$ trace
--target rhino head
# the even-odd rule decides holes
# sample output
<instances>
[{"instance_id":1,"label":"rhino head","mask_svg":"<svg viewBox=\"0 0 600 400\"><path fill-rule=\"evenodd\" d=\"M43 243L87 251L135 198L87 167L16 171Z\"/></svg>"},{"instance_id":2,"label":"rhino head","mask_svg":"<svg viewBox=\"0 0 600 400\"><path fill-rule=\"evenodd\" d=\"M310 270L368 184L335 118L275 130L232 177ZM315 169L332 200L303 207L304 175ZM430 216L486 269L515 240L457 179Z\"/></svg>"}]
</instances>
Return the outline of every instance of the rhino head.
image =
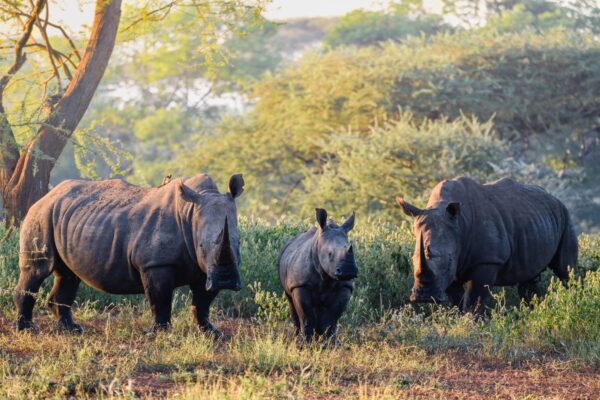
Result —
<instances>
[{"instance_id":1,"label":"rhino head","mask_svg":"<svg viewBox=\"0 0 600 400\"><path fill-rule=\"evenodd\" d=\"M358 270L355 261L353 249L352 245L348 241L348 233L354 226L355 217L354 212L340 227L332 220L327 221L327 213L325 209L316 208L316 216L319 227L316 239L316 255L322 270L331 278L337 280L351 280L357 276Z\"/></svg>"},{"instance_id":2,"label":"rhino head","mask_svg":"<svg viewBox=\"0 0 600 400\"><path fill-rule=\"evenodd\" d=\"M239 236L237 224L237 210L235 200L243 191L244 182L242 174L231 176L229 183L229 192L225 194L216 192L201 196L188 187L183 182L179 183L180 194L184 200L193 203L191 221L193 240L197 260L201 269L206 275L206 291L218 291L224 289L234 290L238 291L242 288L239 271L240 256L239 245Z\"/></svg>"},{"instance_id":3,"label":"rhino head","mask_svg":"<svg viewBox=\"0 0 600 400\"><path fill-rule=\"evenodd\" d=\"M446 302L446 290L455 279L459 253L459 224L460 202L440 203L436 208L420 209L408 203L401 198L397 198L397 201L406 215L414 218L414 233L416 241L413 257L414 273L414 285L412 289L410 300L414 302Z\"/></svg>"}]
</instances>

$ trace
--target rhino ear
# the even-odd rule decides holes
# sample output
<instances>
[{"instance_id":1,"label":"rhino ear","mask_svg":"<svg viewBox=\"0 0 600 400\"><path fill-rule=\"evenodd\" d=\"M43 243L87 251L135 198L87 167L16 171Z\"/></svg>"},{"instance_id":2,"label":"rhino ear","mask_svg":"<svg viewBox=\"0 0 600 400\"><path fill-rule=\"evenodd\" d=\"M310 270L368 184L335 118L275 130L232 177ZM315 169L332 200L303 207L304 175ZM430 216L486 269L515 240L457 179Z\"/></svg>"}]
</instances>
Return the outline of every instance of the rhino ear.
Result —
<instances>
[{"instance_id":1,"label":"rhino ear","mask_svg":"<svg viewBox=\"0 0 600 400\"><path fill-rule=\"evenodd\" d=\"M325 209L317 208L315 209L316 213L316 218L321 230L325 230L326 228L327 216L327 212Z\"/></svg>"},{"instance_id":2,"label":"rhino ear","mask_svg":"<svg viewBox=\"0 0 600 400\"><path fill-rule=\"evenodd\" d=\"M453 218L457 216L459 214L460 210L460 202L451 202L446 206L446 210L449 215Z\"/></svg>"},{"instance_id":3,"label":"rhino ear","mask_svg":"<svg viewBox=\"0 0 600 400\"><path fill-rule=\"evenodd\" d=\"M230 177L229 184L229 192L232 198L236 198L240 196L243 192L245 183L242 174L235 174Z\"/></svg>"},{"instance_id":4,"label":"rhino ear","mask_svg":"<svg viewBox=\"0 0 600 400\"><path fill-rule=\"evenodd\" d=\"M423 212L424 211L414 206L407 202L401 197L396 197L396 200L402 209L405 214L411 217L415 217L422 214Z\"/></svg>"},{"instance_id":5,"label":"rhino ear","mask_svg":"<svg viewBox=\"0 0 600 400\"><path fill-rule=\"evenodd\" d=\"M183 179L180 179L178 183L178 189L179 193L183 199L184 200L190 202L194 202L196 199L196 194L192 189L188 187L183 183Z\"/></svg>"},{"instance_id":6,"label":"rhino ear","mask_svg":"<svg viewBox=\"0 0 600 400\"><path fill-rule=\"evenodd\" d=\"M353 229L355 221L355 213L354 210L349 218L342 224L341 228L346 232L348 232Z\"/></svg>"}]
</instances>

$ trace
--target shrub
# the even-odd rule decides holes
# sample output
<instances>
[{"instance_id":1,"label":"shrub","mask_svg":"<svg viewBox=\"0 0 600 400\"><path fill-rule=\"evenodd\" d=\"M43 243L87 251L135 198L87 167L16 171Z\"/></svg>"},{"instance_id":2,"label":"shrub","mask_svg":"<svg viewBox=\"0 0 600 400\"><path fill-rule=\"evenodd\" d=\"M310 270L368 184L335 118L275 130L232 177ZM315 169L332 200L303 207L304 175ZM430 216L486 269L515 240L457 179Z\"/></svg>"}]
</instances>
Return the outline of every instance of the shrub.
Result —
<instances>
[{"instance_id":1,"label":"shrub","mask_svg":"<svg viewBox=\"0 0 600 400\"><path fill-rule=\"evenodd\" d=\"M556 353L592 362L595 366L600 363L600 294L600 270L586 272L584 276L573 277L566 285L562 285L557 279L553 279L545 296L540 299L534 298L531 307L521 305L518 309L505 312L496 312L491 319L489 329L497 347L506 354L517 356L533 352Z\"/></svg>"},{"instance_id":2,"label":"shrub","mask_svg":"<svg viewBox=\"0 0 600 400\"><path fill-rule=\"evenodd\" d=\"M464 121L464 117L493 122L493 137L507 140L513 147L497 151L501 155L509 154L524 162L534 160L540 174L549 175L544 167L555 169L572 168L582 161L581 149L593 148L597 110L600 105L597 91L600 66L600 43L588 34L556 30L539 34L530 32L500 35L461 33L437 35L430 38L414 38L377 47L345 48L308 54L298 63L264 79L255 86L254 95L257 104L241 121L229 120L218 134L202 138L197 148L185 154L173 165L178 174L193 174L203 170L221 176L238 171L246 172L249 190L243 204L272 221L288 211L307 217L309 197L323 188L320 176L332 160L344 155L344 146L330 146L339 141L340 132L349 132L362 139L365 157L377 157L378 152L390 153L397 150L392 146L402 139L370 143L366 138L381 130L386 121L399 119L399 113L411 112L415 126L439 123L439 132L455 129L451 125L443 126L444 121ZM471 175L479 174L484 181L495 176L479 172L482 164L466 164L456 172ZM405 168L418 179L428 179L430 170L422 162ZM426 128L422 138L408 156L427 155ZM360 184L370 192L376 192L381 179L371 179ZM408 195L413 188L401 185L396 190ZM454 161L452 153L445 153L441 163ZM395 133L400 136L404 131L398 128ZM396 164L404 168L400 158Z\"/></svg>"}]
</instances>

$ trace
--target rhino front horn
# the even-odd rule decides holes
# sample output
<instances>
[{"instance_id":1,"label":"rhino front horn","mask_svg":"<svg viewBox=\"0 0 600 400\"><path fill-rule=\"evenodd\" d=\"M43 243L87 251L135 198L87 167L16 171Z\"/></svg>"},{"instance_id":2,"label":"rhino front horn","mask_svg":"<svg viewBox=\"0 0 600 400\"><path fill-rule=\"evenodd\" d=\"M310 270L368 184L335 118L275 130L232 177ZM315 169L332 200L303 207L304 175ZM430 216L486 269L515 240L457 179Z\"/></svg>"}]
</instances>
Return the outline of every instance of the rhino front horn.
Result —
<instances>
[{"instance_id":1,"label":"rhino front horn","mask_svg":"<svg viewBox=\"0 0 600 400\"><path fill-rule=\"evenodd\" d=\"M222 231L220 244L219 245L217 264L221 266L224 266L233 264L233 255L231 249L229 233L227 217L225 217L224 227Z\"/></svg>"}]
</instances>

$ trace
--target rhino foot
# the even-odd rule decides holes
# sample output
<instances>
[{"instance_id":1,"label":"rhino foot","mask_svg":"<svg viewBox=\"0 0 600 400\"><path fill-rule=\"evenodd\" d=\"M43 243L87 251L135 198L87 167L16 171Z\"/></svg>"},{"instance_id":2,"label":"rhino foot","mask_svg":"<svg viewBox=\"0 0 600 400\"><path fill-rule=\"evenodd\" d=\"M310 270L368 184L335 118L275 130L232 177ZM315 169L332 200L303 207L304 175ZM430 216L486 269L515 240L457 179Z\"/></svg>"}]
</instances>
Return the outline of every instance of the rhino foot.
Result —
<instances>
[{"instance_id":1,"label":"rhino foot","mask_svg":"<svg viewBox=\"0 0 600 400\"><path fill-rule=\"evenodd\" d=\"M343 343L342 342L338 340L336 336L333 336L327 339L326 339L325 343L324 343L327 348L339 348L343 347Z\"/></svg>"},{"instance_id":2,"label":"rhino foot","mask_svg":"<svg viewBox=\"0 0 600 400\"><path fill-rule=\"evenodd\" d=\"M13 329L20 331L28 330L34 333L38 333L39 329L38 325L34 323L30 320L28 321L20 319L13 324Z\"/></svg>"},{"instance_id":3,"label":"rhino foot","mask_svg":"<svg viewBox=\"0 0 600 400\"><path fill-rule=\"evenodd\" d=\"M151 329L150 333L156 333L160 331L165 331L169 330L170 326L170 323L154 323Z\"/></svg>"},{"instance_id":4,"label":"rhino foot","mask_svg":"<svg viewBox=\"0 0 600 400\"><path fill-rule=\"evenodd\" d=\"M59 320L56 325L55 327L56 331L63 332L77 333L79 334L84 332L84 329L82 325L74 323L75 322L63 320Z\"/></svg>"},{"instance_id":5,"label":"rhino foot","mask_svg":"<svg viewBox=\"0 0 600 400\"><path fill-rule=\"evenodd\" d=\"M205 322L205 323L199 326L201 332L208 334L217 340L224 339L225 335L211 324L210 322Z\"/></svg>"}]
</instances>

